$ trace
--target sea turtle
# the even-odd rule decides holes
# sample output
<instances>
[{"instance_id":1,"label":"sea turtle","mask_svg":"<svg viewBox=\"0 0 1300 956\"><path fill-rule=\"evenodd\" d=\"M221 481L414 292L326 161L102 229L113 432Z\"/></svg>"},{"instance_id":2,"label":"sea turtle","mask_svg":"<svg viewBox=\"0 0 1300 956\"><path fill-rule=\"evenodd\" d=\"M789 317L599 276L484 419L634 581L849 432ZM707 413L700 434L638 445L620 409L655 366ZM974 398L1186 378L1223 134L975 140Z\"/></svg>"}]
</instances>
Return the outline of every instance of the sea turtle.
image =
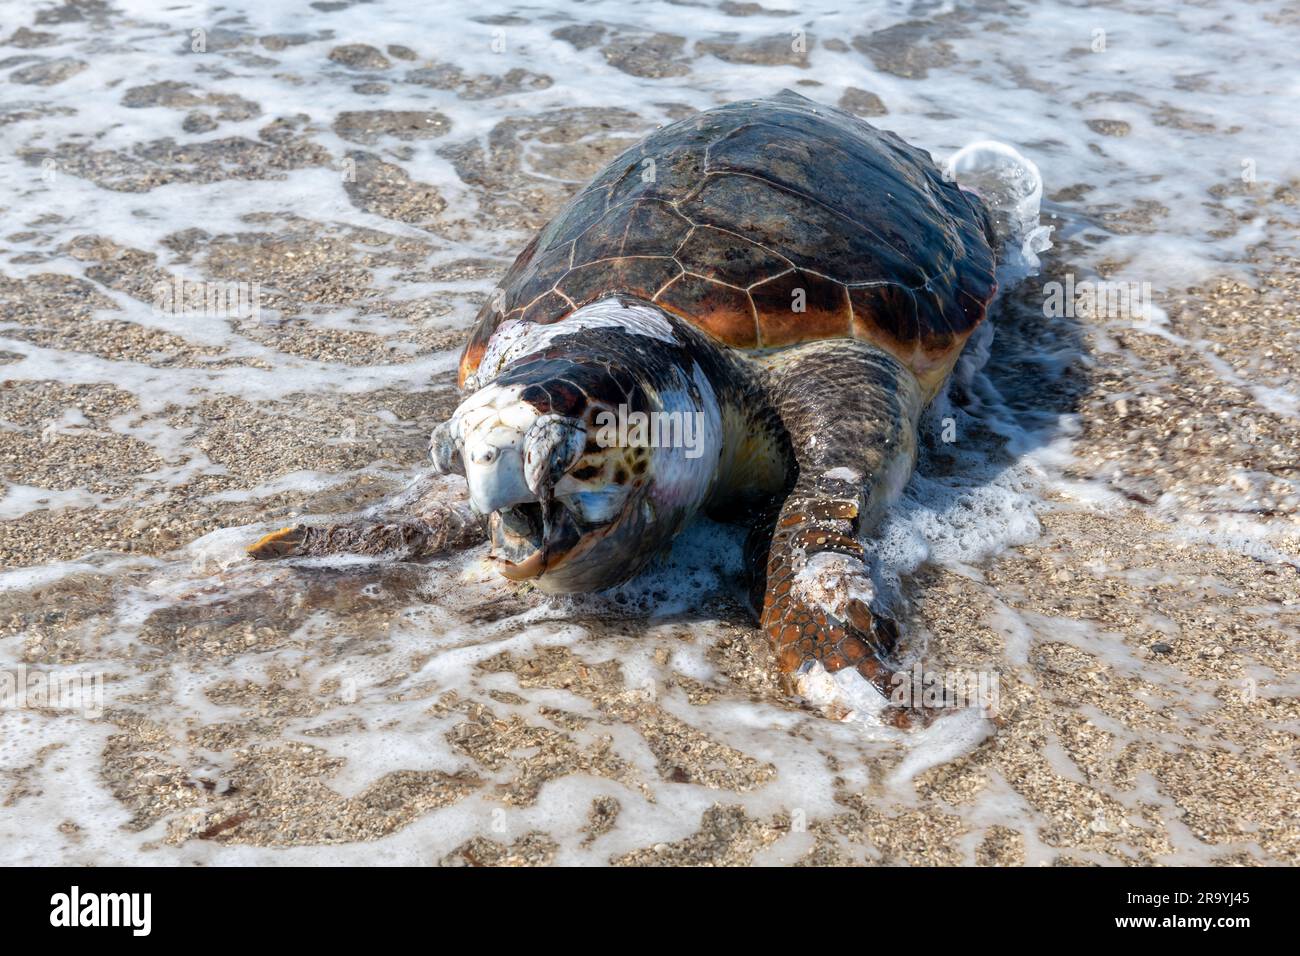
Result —
<instances>
[{"instance_id":1,"label":"sea turtle","mask_svg":"<svg viewBox=\"0 0 1300 956\"><path fill-rule=\"evenodd\" d=\"M756 607L786 688L840 715L886 687L897 628L874 604L863 540L908 479L916 458L918 417L942 386L995 291L994 228L984 202L943 175L925 152L844 112L788 92L705 111L660 129L615 159L526 246L481 312L459 363L459 382L470 394L431 436L435 471L464 474L473 508L487 518L492 558L505 576L554 592L594 591L626 581L665 548L698 511L750 525L747 552ZM429 550L474 538L473 521L441 512L330 529L292 528L269 535L249 549L257 558L334 551Z\"/></svg>"}]
</instances>

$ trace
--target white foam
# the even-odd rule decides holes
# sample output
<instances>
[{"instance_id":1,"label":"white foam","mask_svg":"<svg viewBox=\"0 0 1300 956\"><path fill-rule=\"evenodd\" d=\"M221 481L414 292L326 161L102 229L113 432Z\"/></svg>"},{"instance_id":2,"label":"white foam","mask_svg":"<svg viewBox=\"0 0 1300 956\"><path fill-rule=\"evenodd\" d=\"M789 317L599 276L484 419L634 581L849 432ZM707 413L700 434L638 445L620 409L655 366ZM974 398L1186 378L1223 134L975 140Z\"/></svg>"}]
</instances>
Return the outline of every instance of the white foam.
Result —
<instances>
[{"instance_id":1,"label":"white foam","mask_svg":"<svg viewBox=\"0 0 1300 956\"><path fill-rule=\"evenodd\" d=\"M929 726L918 732L909 740L909 751L886 780L891 787L901 787L925 771L970 753L994 732L994 723L974 708L962 708L940 716Z\"/></svg>"},{"instance_id":2,"label":"white foam","mask_svg":"<svg viewBox=\"0 0 1300 956\"><path fill-rule=\"evenodd\" d=\"M1026 175L1009 208L1023 224L1044 180L1046 221L1024 229L1023 260L1045 256L1034 230L1049 227L1086 269L1114 264L1112 278L1153 282L1157 301L1143 316L1090 326L1096 348L1120 350L1115 332L1131 327L1171 337L1159 299L1241 266L1246 249L1266 237L1284 252L1295 241L1267 233L1253 198L1300 177L1300 154L1276 146L1299 138L1292 51L1277 39L1285 0L1234 6L1108 7L1102 24L1093 7L1050 0L1006 15L962 8L981 20L940 37L953 57L918 80L876 69L859 50L824 45L926 16L940 34L949 3L919 14L905 5L854 6L811 0L784 14L736 19L713 7L604 0L568 21L521 10L525 23L482 24L479 2L402 0L357 5L306 21L294 6L231 0L222 15L251 35L309 33L308 42L274 51L245 47L274 61L175 55L205 11L118 0L111 41L82 22L40 25L59 39L35 54L82 57L93 67L49 88L6 84L11 99L57 111L6 125L0 167L6 227L0 270L9 279L51 273L84 278L92 264L58 250L92 233L158 256L160 265L185 278L201 277L200 264L178 263L163 238L194 226L218 236L279 229L243 220L251 212L318 219L336 231L377 230L375 251L405 239L427 243L429 269L466 257L509 263L528 237L482 213L477 191L459 180L443 146L483 146L503 120L536 120L554 109L631 107L640 120L585 136L579 152L628 145L679 108L702 109L817 78L812 98L833 104L850 85L879 94L890 112L873 121L940 157L956 154L958 181L999 164L1009 143ZM28 775L41 799L24 798L0 816L0 854L6 863L139 864L389 863L427 866L474 834L507 843L536 828L560 843L557 863L600 863L626 851L690 836L715 802L738 803L753 817L800 813L809 821L841 814L846 789L891 806L908 801L907 780L978 746L988 728L972 715L946 715L919 735L830 720L737 694L710 655L738 630L705 610L723 597L739 605L741 530L698 521L643 576L614 592L561 602L508 591L481 565L482 549L425 566L419 599L400 607L378 578L363 596L398 610L382 639L348 644L352 620L324 606L307 617L285 645L216 661L175 657L138 640L150 612L268 593L285 602L300 599L310 575L373 575L371 566L337 560L302 569L244 562L249 529L223 529L164 559L100 554L0 573L0 592L11 598L52 585L109 584L117 596L91 658L124 675L109 697L135 710L164 674L176 691L146 711L175 737L165 756L222 780L233 756L186 751L186 730L238 715L208 698L204 689L228 677L265 684L269 667L294 668L310 690L332 678L349 683L354 699L330 698L319 715L287 718L285 736L347 759L326 785L353 795L391 769L469 769L485 777L485 790L371 843L264 849L203 840L158 844L176 813L138 833L100 775L111 724L63 714L0 712L0 768L27 769L45 745L62 745ZM1094 508L1118 503L1102 482L1060 480L1075 425L1069 413L1031 408L999 368L1030 360L1043 376L1075 357L1068 339L1002 323L997 315L970 343L954 377L964 403L942 396L926 419L919 472L878 532L879 595L927 560L970 575L984 557L1032 538L1047 489ZM269 120L299 115L336 162L356 147L331 129L343 110L437 110L450 118L450 133L398 155L390 142L364 147L440 190L456 223L441 233L356 209L336 168L287 169L280 180L165 185L142 193L107 190L58 167L49 182L18 151L81 141L127 153L163 136L186 142L179 110L122 106L128 87L169 80L256 100L265 112L202 137L255 136ZM230 321L155 315L150 305L94 282L114 307L93 316L167 331L260 367L165 367L33 344L0 327L5 380L116 385L140 403L106 427L147 444L166 464L149 479L163 486L221 473L190 429L171 427L172 410L214 400L273 401L293 392L346 395L382 388L416 391L452 375L455 351L411 357L403 321L329 305L300 317L317 331L363 328L385 338L399 357L365 366L286 355ZM563 645L590 662L625 659L629 690L654 682L660 707L774 770L769 780L744 793L664 780L643 736L568 689L521 687L512 673L483 673L475 665L503 651L523 655ZM583 747L605 735L636 776L629 784L577 773L547 783L531 806L504 806L492 788L511 779L515 768L485 769L448 744L445 734L464 717L430 715L429 702L450 691L539 725L541 704L568 709L594 722L572 736ZM685 37L685 50L724 31L750 37L809 30L809 64L746 65L700 55L683 76L639 78L612 68L599 44L579 51L550 31L586 20ZM1005 663L1023 679L1034 644L1050 635L1129 675L1157 679L1155 695L1185 723L1216 706L1208 690L1163 683L1114 636L1001 607L990 622L1006 642ZM988 767L986 787L955 811L977 832L995 821L1023 835L1027 864L1052 862L1062 851L1037 837L1042 814ZM516 67L552 77L551 87L481 100L402 81L427 58L493 77ZM414 282L385 267L372 272L374 296L406 301L449 295L458 305L432 329L465 328L495 279ZM1190 831L1158 781L1139 773L1132 790L1107 793L1130 811L1155 805L1176 846L1161 862L1198 862L1233 846L1206 847ZM327 59L329 49L346 41L414 46L421 60L380 71L391 90L380 99L355 91L358 75ZM1296 553L1283 535L1245 524L1188 524L1175 531L1191 545L1225 547L1280 564ZM0 507L9 519L41 508L115 505L84 488L53 491L9 484ZM1295 390L1210 361L1211 369L1277 414L1297 415ZM339 477L305 469L219 498L226 501L322 490ZM567 146L525 131L520 166L554 184ZM591 799L614 795L623 806L616 829L587 848L580 837ZM759 860L790 863L811 846L811 834L795 830ZM674 676L718 682L725 692L710 703L689 704ZM326 739L303 733L332 719L359 719L365 729ZM45 0L9 0L5 25L31 23ZM574 625L584 613L637 633L627 640ZM870 790L876 769L898 750L888 799ZM1129 136L1099 136L1086 124L1101 118L1129 123ZM1118 745L1160 738L1110 723ZM70 440L83 423L65 414L55 428ZM527 706L486 697L487 689L521 694ZM81 824L80 843L58 833L64 819ZM953 444L938 438L948 418L957 430ZM1090 51L1097 27L1106 29L1105 49ZM14 663L21 641L7 641L3 653ZM1052 765L1070 771L1057 743ZM1052 201L1067 186L1078 199ZM1242 183L1248 161L1258 181Z\"/></svg>"},{"instance_id":3,"label":"white foam","mask_svg":"<svg viewBox=\"0 0 1300 956\"><path fill-rule=\"evenodd\" d=\"M1050 248L1052 227L1040 223L1040 208L1043 196L1043 181L1037 165L1010 145L994 141L981 141L965 146L950 158L946 167L946 174L981 197L992 213L997 231L1005 239L1005 247L1000 250L999 277L1002 287L1012 286L1022 279L1037 272L1041 264L1039 255Z\"/></svg>"}]
</instances>

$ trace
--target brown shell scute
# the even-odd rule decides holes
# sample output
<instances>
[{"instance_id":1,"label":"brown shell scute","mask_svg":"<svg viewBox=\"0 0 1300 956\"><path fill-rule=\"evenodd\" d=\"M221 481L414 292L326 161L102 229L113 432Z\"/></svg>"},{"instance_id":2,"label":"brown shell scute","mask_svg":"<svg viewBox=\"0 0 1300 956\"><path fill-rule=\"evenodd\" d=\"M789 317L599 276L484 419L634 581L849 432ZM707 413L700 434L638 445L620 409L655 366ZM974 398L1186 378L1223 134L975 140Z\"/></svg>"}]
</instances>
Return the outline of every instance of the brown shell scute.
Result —
<instances>
[{"instance_id":1,"label":"brown shell scute","mask_svg":"<svg viewBox=\"0 0 1300 956\"><path fill-rule=\"evenodd\" d=\"M540 233L509 270L496 301L485 306L462 361L462 378L475 368L494 329L507 318L550 323L599 298L620 293L653 301L734 348L774 347L839 336L861 337L893 352L927 382L945 375L965 339L979 322L996 287L988 215L977 199L944 180L927 154L855 118L787 91L771 99L747 101L704 112L659 130L615 160Z\"/></svg>"}]
</instances>

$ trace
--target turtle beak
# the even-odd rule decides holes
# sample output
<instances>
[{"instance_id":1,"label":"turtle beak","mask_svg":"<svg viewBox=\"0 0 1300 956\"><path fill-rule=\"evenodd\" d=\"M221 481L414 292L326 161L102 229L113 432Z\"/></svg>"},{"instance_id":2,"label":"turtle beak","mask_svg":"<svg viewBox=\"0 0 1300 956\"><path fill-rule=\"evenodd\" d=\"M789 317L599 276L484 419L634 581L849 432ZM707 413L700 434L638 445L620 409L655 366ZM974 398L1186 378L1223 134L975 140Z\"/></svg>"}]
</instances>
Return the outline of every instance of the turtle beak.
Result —
<instances>
[{"instance_id":1,"label":"turtle beak","mask_svg":"<svg viewBox=\"0 0 1300 956\"><path fill-rule=\"evenodd\" d=\"M587 437L581 422L552 415L538 417L519 440L501 445L501 429L494 430L490 437L499 443L473 447L469 453L468 479L475 508L490 515L490 536L494 557L505 576L518 581L540 576L564 558L579 542L584 534L571 510L555 499L554 488L581 455Z\"/></svg>"},{"instance_id":2,"label":"turtle beak","mask_svg":"<svg viewBox=\"0 0 1300 956\"><path fill-rule=\"evenodd\" d=\"M586 441L586 431L584 422L551 414L540 416L529 429L523 440L523 466L525 483L540 502L547 502L552 498L555 486L581 457Z\"/></svg>"},{"instance_id":3,"label":"turtle beak","mask_svg":"<svg viewBox=\"0 0 1300 956\"><path fill-rule=\"evenodd\" d=\"M586 428L581 420L539 411L512 390L489 386L464 401L448 422L435 428L430 443L434 469L440 473L456 472L465 476L473 509L489 517L492 556L506 576L518 580L538 577L561 560L583 537L582 521L555 498L555 487L581 457L586 443Z\"/></svg>"},{"instance_id":4,"label":"turtle beak","mask_svg":"<svg viewBox=\"0 0 1300 956\"><path fill-rule=\"evenodd\" d=\"M465 442L461 457L472 503L481 514L489 514L518 505L533 502L549 505L553 499L555 486L582 454L586 435L583 423L553 415L536 416L530 421L521 421L508 413L474 428Z\"/></svg>"},{"instance_id":5,"label":"turtle beak","mask_svg":"<svg viewBox=\"0 0 1300 956\"><path fill-rule=\"evenodd\" d=\"M581 541L582 533L573 516L563 505L552 501L549 514L544 513L542 505L533 503L493 512L489 520L489 538L492 550L491 558L504 577L518 581L538 578L568 558Z\"/></svg>"},{"instance_id":6,"label":"turtle beak","mask_svg":"<svg viewBox=\"0 0 1300 956\"><path fill-rule=\"evenodd\" d=\"M628 495L621 511L610 520L594 525L586 524L568 507L558 502L551 503L552 511L544 525L542 507L538 504L520 506L493 513L489 522L489 537L493 559L502 575L512 580L520 581L553 576L563 566L574 562L602 543L619 529L627 527L624 521L638 509L638 498ZM544 589L570 590L557 581ZM626 539L631 544L640 543L640 537L633 535ZM627 563L632 564L632 554L627 554ZM607 567L611 562L601 561Z\"/></svg>"}]
</instances>

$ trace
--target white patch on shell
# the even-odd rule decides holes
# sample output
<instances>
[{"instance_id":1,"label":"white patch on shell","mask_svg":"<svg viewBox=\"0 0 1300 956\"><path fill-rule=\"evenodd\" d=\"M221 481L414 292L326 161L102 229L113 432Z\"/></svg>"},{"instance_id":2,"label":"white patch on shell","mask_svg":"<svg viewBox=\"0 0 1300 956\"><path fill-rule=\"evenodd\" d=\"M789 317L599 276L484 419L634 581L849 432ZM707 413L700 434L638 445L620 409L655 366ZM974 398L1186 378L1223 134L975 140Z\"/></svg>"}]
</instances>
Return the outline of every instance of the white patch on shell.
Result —
<instances>
[{"instance_id":1,"label":"white patch on shell","mask_svg":"<svg viewBox=\"0 0 1300 956\"><path fill-rule=\"evenodd\" d=\"M862 473L855 469L841 466L829 470L823 473L821 477L828 479L855 482L861 482L863 478Z\"/></svg>"},{"instance_id":2,"label":"white patch on shell","mask_svg":"<svg viewBox=\"0 0 1300 956\"><path fill-rule=\"evenodd\" d=\"M666 313L656 307L632 302L615 297L607 297L576 310L559 322L542 324L515 319L503 322L493 335L476 372L467 379L465 385L471 389L480 388L494 380L510 364L517 359L545 348L556 338L595 328L618 328L670 344L678 343Z\"/></svg>"},{"instance_id":3,"label":"white patch on shell","mask_svg":"<svg viewBox=\"0 0 1300 956\"><path fill-rule=\"evenodd\" d=\"M855 598L868 606L875 598L875 592L861 560L833 552L820 552L813 555L795 575L793 583L794 592L806 603L815 605L843 621L848 602Z\"/></svg>"},{"instance_id":4,"label":"white patch on shell","mask_svg":"<svg viewBox=\"0 0 1300 956\"><path fill-rule=\"evenodd\" d=\"M878 689L853 668L846 667L834 673L827 672L820 662L815 661L800 669L793 681L795 693L820 711L828 718L841 721L879 722L878 716L888 703Z\"/></svg>"}]
</instances>

